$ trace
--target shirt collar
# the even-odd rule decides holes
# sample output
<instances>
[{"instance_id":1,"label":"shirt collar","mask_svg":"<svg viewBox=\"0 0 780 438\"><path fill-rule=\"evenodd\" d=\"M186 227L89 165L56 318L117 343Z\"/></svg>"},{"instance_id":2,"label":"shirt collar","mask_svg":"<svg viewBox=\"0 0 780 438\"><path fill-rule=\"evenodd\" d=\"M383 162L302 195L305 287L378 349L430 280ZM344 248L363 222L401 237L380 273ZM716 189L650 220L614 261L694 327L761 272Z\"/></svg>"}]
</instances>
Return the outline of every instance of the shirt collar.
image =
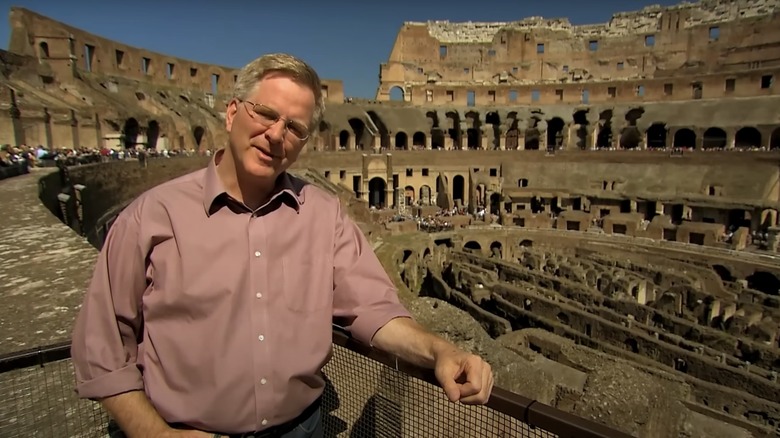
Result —
<instances>
[{"instance_id":1,"label":"shirt collar","mask_svg":"<svg viewBox=\"0 0 780 438\"><path fill-rule=\"evenodd\" d=\"M212 209L217 200L227 195L225 188L217 173L217 166L216 162L224 152L224 149L216 152L210 160L203 179L203 205L206 213L209 217L214 211ZM287 196L292 199L294 208L298 211L305 200L305 196L302 189L306 185L303 181L290 175L285 171L277 177L275 187L269 201L281 196Z\"/></svg>"}]
</instances>

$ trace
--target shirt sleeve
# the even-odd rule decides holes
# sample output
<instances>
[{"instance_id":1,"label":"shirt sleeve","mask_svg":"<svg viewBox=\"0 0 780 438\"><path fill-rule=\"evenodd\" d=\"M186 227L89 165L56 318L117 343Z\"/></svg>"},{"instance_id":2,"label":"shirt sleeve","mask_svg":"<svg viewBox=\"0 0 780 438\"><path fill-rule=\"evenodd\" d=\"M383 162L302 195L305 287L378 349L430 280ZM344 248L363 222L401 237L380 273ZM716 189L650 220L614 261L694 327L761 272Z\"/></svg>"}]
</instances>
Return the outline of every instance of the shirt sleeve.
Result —
<instances>
[{"instance_id":1,"label":"shirt sleeve","mask_svg":"<svg viewBox=\"0 0 780 438\"><path fill-rule=\"evenodd\" d=\"M142 375L136 364L138 353L138 340L141 336L142 316L140 303L146 286L145 253L138 210L128 207L119 215L109 231L104 244L98 256L95 267L73 330L71 354L76 376L76 391L80 397L95 399L111 396L130 391L144 389Z\"/></svg>"},{"instance_id":2,"label":"shirt sleeve","mask_svg":"<svg viewBox=\"0 0 780 438\"><path fill-rule=\"evenodd\" d=\"M336 219L334 246L334 317L337 323L344 326L358 341L370 345L375 333L390 320L399 317L411 317L410 313L399 301L396 288L378 259L366 237L341 207L339 202Z\"/></svg>"}]
</instances>

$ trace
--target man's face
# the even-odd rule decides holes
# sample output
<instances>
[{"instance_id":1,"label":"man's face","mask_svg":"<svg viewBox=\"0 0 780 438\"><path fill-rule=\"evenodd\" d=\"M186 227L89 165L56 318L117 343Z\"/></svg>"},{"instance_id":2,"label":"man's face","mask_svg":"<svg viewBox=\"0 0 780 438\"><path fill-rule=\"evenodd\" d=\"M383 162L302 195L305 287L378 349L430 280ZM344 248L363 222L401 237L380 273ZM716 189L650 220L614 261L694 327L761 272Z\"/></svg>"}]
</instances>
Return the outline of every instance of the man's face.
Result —
<instances>
[{"instance_id":1,"label":"man's face","mask_svg":"<svg viewBox=\"0 0 780 438\"><path fill-rule=\"evenodd\" d=\"M301 134L305 135L315 108L315 98L312 90L281 74L271 74L262 79L244 100L233 99L228 106L226 116L226 128L229 134L229 146L239 172L264 179L269 178L274 179L296 161L306 142L300 138Z\"/></svg>"}]
</instances>

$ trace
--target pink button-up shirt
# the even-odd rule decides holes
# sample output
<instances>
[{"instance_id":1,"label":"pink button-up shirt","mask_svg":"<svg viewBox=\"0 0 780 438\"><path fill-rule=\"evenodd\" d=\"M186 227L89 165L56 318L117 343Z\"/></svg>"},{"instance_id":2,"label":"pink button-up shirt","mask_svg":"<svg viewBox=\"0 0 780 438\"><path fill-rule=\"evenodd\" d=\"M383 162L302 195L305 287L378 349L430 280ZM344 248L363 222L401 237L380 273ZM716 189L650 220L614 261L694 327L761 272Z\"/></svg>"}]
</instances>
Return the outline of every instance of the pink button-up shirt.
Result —
<instances>
[{"instance_id":1,"label":"pink button-up shirt","mask_svg":"<svg viewBox=\"0 0 780 438\"><path fill-rule=\"evenodd\" d=\"M78 395L87 398L102 398L133 390L144 390L161 417L170 423L184 423L201 430L238 433L260 430L289 421L320 396L325 385L320 373L332 350L332 321L348 328L356 339L369 344L376 331L393 318L411 316L398 300L396 290L360 229L347 215L337 198L286 173L280 176L272 200L254 212L230 197L223 188L213 159L207 168L170 181L142 194L122 212L112 226L101 251L73 333L72 357L76 372Z\"/></svg>"}]
</instances>

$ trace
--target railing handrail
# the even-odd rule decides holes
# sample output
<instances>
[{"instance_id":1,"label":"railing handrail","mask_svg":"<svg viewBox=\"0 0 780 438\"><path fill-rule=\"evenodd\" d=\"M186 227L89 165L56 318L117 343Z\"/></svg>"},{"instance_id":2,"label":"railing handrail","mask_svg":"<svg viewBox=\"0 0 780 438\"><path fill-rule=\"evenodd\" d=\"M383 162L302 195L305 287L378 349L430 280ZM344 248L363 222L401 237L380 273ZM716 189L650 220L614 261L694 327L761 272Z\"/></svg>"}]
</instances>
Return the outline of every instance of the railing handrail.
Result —
<instances>
[{"instance_id":1,"label":"railing handrail","mask_svg":"<svg viewBox=\"0 0 780 438\"><path fill-rule=\"evenodd\" d=\"M561 438L629 438L632 436L609 427L566 412L534 400L495 386L486 407L523 422L533 428L537 427L550 432ZM436 386L440 386L433 370L416 366L387 353L364 344L352 338L344 328L333 324L333 343L410 376ZM0 374L15 370L36 366L43 366L48 363L70 358L70 341L0 355Z\"/></svg>"}]
</instances>

